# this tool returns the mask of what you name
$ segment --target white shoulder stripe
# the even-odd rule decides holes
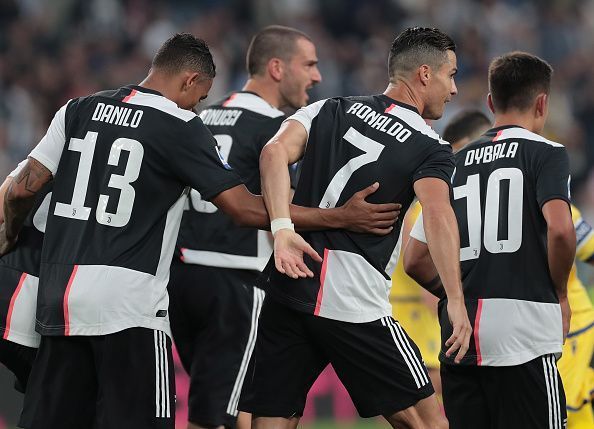
[[[504,129],[499,131],[493,141],[496,141],[510,139],[523,139],[542,142],[555,147],[563,147],[563,145],[559,143],[549,140],[537,134],[523,128],[517,127]]]
[[[238,92],[234,94],[222,104],[224,107],[235,108],[240,108],[273,118],[279,117],[284,115],[284,113],[270,104],[260,97],[254,94]]]
[[[141,106],[151,107],[178,118],[186,122],[188,122],[197,116],[194,112],[180,108],[172,101],[164,97],[159,95],[141,92],[142,91],[133,90],[131,94],[124,99],[123,102]]]
[[[386,113],[397,117],[401,119],[414,129],[419,132],[431,138],[437,140],[441,144],[448,145],[449,143],[441,138],[425,121],[418,113],[414,112],[409,109],[393,104],[390,108],[386,110]]]

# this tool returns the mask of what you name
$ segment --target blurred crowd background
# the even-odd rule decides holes
[[[438,133],[458,110],[470,107],[486,110],[487,67],[493,57],[511,50],[525,50],[539,55],[551,63],[555,71],[547,136],[564,144],[571,155],[573,200],[581,207],[586,219],[594,220],[594,0],[196,0],[157,1],[141,0],[0,0],[0,177],[4,177],[27,154],[44,133],[56,110],[69,99],[101,90],[138,82],[145,76],[154,52],[173,32],[189,31],[206,40],[212,49],[217,67],[215,83],[206,104],[243,85],[246,77],[244,61],[246,49],[252,35],[263,26],[275,23],[293,26],[307,32],[316,44],[323,80],[311,93],[311,101],[337,95],[355,95],[381,92],[385,89],[387,53],[395,35],[407,26],[434,26],[449,33],[457,42],[459,94],[447,108],[445,117],[433,124]],[[594,274],[583,268],[581,274],[589,285],[594,283]],[[0,386],[0,414],[2,405],[5,386]]]

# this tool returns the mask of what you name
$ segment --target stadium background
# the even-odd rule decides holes
[[[153,54],[163,41],[177,31],[189,31],[206,40],[212,49],[217,67],[217,77],[206,104],[243,85],[246,77],[244,59],[250,36],[262,26],[275,23],[293,26],[307,32],[316,44],[323,81],[311,93],[311,101],[337,95],[355,95],[381,92],[385,89],[387,51],[396,33],[409,25],[436,26],[453,36],[458,46],[458,95],[447,108],[445,116],[433,125],[438,132],[459,109],[476,107],[486,111],[486,71],[491,57],[517,48],[539,54],[556,68],[546,136],[564,144],[569,151],[572,171],[572,197],[591,224],[594,219],[594,0],[238,0],[188,0],[166,1],[136,0],[0,0],[0,176],[5,177],[39,140],[57,109],[70,98],[139,81],[144,77]],[[353,422],[354,412],[344,392],[326,377],[310,397],[306,420],[318,427],[332,425],[333,421]],[[3,366],[0,370],[0,429],[13,426],[22,398],[12,390],[12,380]],[[588,286],[594,284],[594,271],[581,265],[579,274]],[[181,428],[183,420],[184,394],[179,394]]]

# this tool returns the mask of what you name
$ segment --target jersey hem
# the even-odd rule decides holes
[[[0,327],[0,336],[4,339],[11,342],[28,347],[34,348],[38,348],[40,343],[41,338],[39,334],[33,335],[26,334],[18,332],[16,332],[11,328],[9,332],[9,338],[3,338],[3,333],[6,332],[5,327]]]
[[[557,359],[561,357],[562,345],[555,343],[549,343],[536,349],[526,350],[519,352],[515,352],[503,355],[489,355],[481,354],[481,365],[476,364],[477,354],[466,355],[460,364],[455,364],[453,358],[447,358],[444,352],[440,350],[439,359],[443,364],[453,365],[476,366],[502,367],[507,366],[514,366],[521,365],[542,356],[550,354],[555,354]]]
[[[163,331],[171,338],[172,336],[169,320],[156,320],[140,316],[136,318],[121,320],[109,324],[93,325],[71,324],[69,327],[69,336],[101,336],[111,334],[132,328],[144,328]],[[47,336],[64,336],[65,326],[43,326],[40,321],[36,321],[36,330],[40,335]]]
[[[355,313],[325,309],[322,310],[323,314],[316,315],[316,317],[351,323],[369,323],[380,319],[383,317],[392,317],[392,310],[390,305],[390,308],[382,309],[373,312]],[[267,291],[267,296],[269,296],[276,301],[297,311],[308,313],[313,315],[315,310],[315,305],[303,302],[281,293],[275,292],[273,288],[272,290]]]

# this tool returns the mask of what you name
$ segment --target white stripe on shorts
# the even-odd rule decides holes
[[[552,355],[546,355],[542,357],[547,395],[549,415],[549,429],[562,429],[560,404],[559,403],[559,390],[557,372],[555,357]]]
[[[263,301],[266,293],[261,289],[254,287],[253,290],[253,301],[251,326],[246,347],[235,382],[226,411],[228,415],[237,416],[238,412],[237,409],[243,384],[251,356],[255,347],[258,325],[258,321]]]
[[[413,370],[413,365],[407,354],[404,351],[402,345],[397,337],[393,326],[390,322],[390,318],[386,317],[381,319],[382,325],[388,328],[395,344],[397,348],[409,369],[411,373],[418,388],[422,387],[426,383],[424,383],[419,379],[417,371]]]
[[[165,334],[162,331],[154,330],[155,356],[155,401],[156,417],[161,418],[170,417],[171,415],[169,391],[169,372],[167,351]]]

